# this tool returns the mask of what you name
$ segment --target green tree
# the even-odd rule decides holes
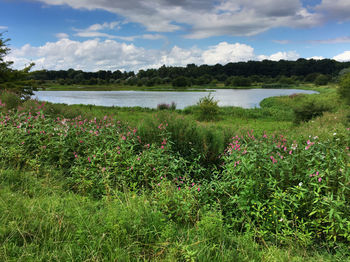
[[[0,93],[6,90],[16,94],[22,99],[26,99],[30,97],[36,89],[34,80],[29,80],[29,73],[30,69],[35,65],[32,63],[28,66],[21,70],[13,70],[10,66],[14,63],[11,61],[5,61],[5,57],[9,54],[10,50],[7,44],[10,39],[4,39],[3,34],[4,33],[0,33]]]
[[[175,78],[172,83],[173,87],[186,87],[190,85],[188,80],[187,78],[183,76],[178,76],[180,77]]]

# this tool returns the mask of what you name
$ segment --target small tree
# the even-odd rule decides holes
[[[7,44],[10,39],[3,39],[3,33],[0,33],[0,93],[6,90],[13,93],[17,94],[20,98],[25,99],[29,98],[33,93],[36,89],[34,80],[29,80],[29,73],[30,69],[35,65],[32,63],[28,66],[21,70],[14,70],[9,67],[14,63],[11,61],[5,61],[5,57],[9,54],[10,50]]]
[[[199,113],[198,120],[203,121],[213,121],[217,120],[219,112],[218,100],[217,102],[216,100],[215,102],[214,97],[211,96],[211,93],[209,93],[209,95],[202,98],[201,98],[197,104],[197,105],[199,109]]]

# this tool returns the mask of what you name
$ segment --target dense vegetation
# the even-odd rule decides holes
[[[299,59],[296,61],[268,61],[270,60],[230,63],[223,65],[218,64],[213,66],[189,64],[185,67],[181,67],[163,66],[157,69],[140,70],[136,75],[134,72],[108,71],[101,70],[97,72],[85,72],[73,69],[56,71],[50,70],[45,70],[35,71],[30,74],[30,78],[40,81],[43,83],[48,82],[63,85],[81,84],[84,85],[104,85],[108,84],[138,86],[146,86],[150,87],[160,85],[169,85],[175,88],[191,86],[195,85],[199,86],[222,83],[226,86],[238,86],[245,87],[263,83],[265,87],[271,87],[278,88],[282,86],[294,85],[299,82],[315,83],[317,85],[325,85],[333,80],[342,69],[350,67],[350,62],[338,62],[330,59],[314,60]]]
[[[337,96],[334,88],[327,88],[318,95],[303,95],[266,99],[260,109],[220,108],[213,112],[220,120],[212,122],[197,122],[201,117],[201,103],[185,110],[156,110],[57,105],[29,100],[11,104],[10,93],[1,94],[0,135],[0,239],[1,243],[0,256],[2,260],[140,260],[199,261],[291,261],[326,261],[343,260],[349,257],[350,227],[349,201],[350,197],[350,131],[346,116],[347,108]],[[336,107],[307,123],[293,124],[295,116],[289,105],[294,104],[305,105],[312,100],[317,104],[334,103]],[[211,112],[208,107],[217,105],[208,97],[204,102],[204,112]],[[264,132],[265,127],[271,131]]]
[[[4,41],[0,43],[0,231],[0,261],[140,261],[342,261],[350,258],[350,152],[349,94],[350,84],[347,69],[340,71],[340,86],[317,87],[319,94],[267,98],[261,104],[261,108],[247,109],[217,106],[217,102],[210,96],[201,99],[197,105],[176,111],[175,105],[160,104],[157,109],[127,108],[53,104],[28,99],[27,93],[33,90],[26,80],[17,83],[16,73],[24,79],[30,79],[28,71],[11,70],[3,58],[8,51]],[[236,76],[233,80],[243,86],[249,79]],[[323,75],[317,75],[321,84]]]

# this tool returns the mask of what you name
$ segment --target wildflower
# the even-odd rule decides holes
[[[337,133],[333,133],[333,136],[336,136]]]
[[[123,140],[124,140],[125,142],[126,138],[123,134],[122,139]]]
[[[91,163],[91,160],[89,156],[88,158],[88,162]]]
[[[322,180],[321,176],[319,179],[318,177],[318,182],[321,182]]]
[[[272,159],[273,164],[277,162],[277,160],[275,160],[273,156],[270,156],[271,161]]]
[[[301,182],[297,185],[300,187],[304,184]]]

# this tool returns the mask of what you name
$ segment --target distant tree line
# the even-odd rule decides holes
[[[185,67],[163,66],[157,69],[140,70],[136,75],[133,71],[127,72],[102,70],[95,72],[86,72],[74,69],[54,71],[55,70],[43,70],[31,72],[30,77],[35,80],[44,81],[50,80],[60,84],[84,84],[88,85],[105,84],[119,84],[145,86],[151,86],[167,84],[177,87],[184,87],[194,85],[203,85],[223,83],[227,86],[249,86],[256,83],[263,83],[267,87],[275,85],[290,85],[300,82],[312,82],[319,85],[325,85],[338,75],[341,70],[350,67],[350,62],[340,62],[329,59],[318,60],[310,59],[299,59],[296,61],[285,61],[287,60],[273,61],[267,60],[230,63],[225,65],[217,64],[212,66],[208,65],[201,65],[189,64]]]

